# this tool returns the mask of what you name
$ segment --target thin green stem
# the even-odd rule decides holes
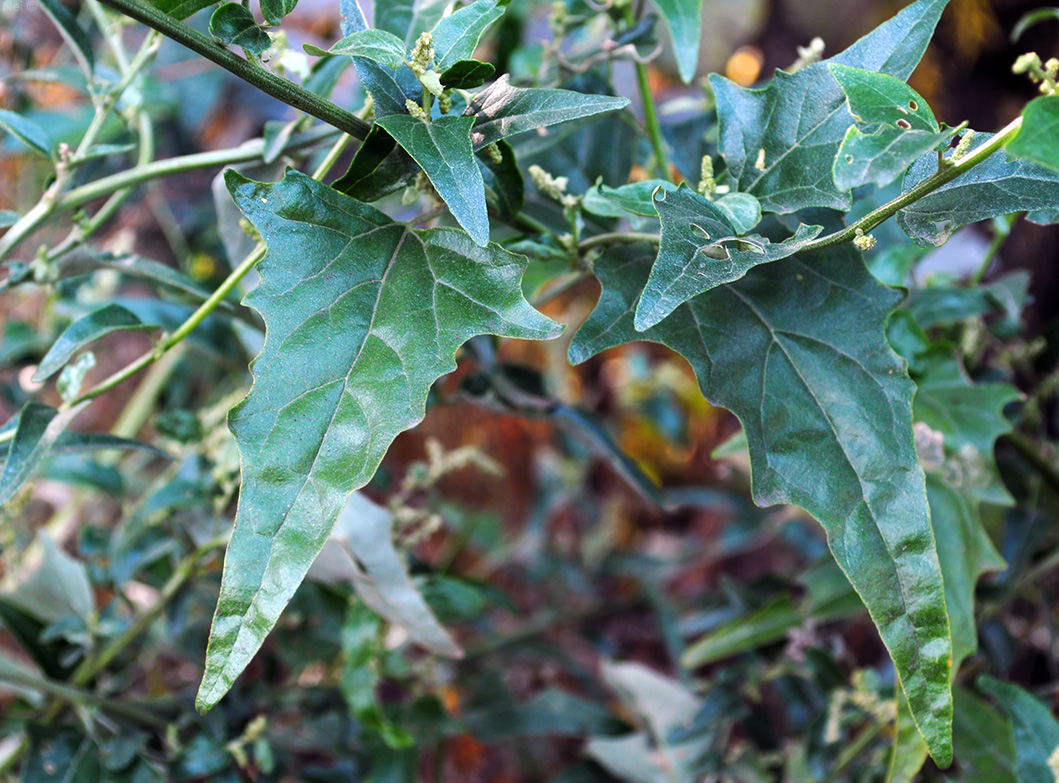
[[[305,88],[233,53],[221,43],[203,34],[142,0],[103,0],[104,4],[121,13],[146,25],[225,69],[269,95],[305,113],[315,117],[359,139],[364,139],[370,129],[370,124]]]
[[[858,232],[866,234],[904,208],[958,177],[985,160],[1012,140],[1021,128],[1022,120],[1021,115],[1006,126],[986,142],[958,161],[950,161],[934,174],[928,177],[906,192],[843,229],[809,243],[800,252],[806,253],[843,244],[857,238]]]
[[[977,285],[982,281],[995,260],[1000,249],[1009,235],[1015,219],[1016,214],[1001,216],[994,224],[993,238],[979,266],[969,281],[972,285]]]
[[[635,65],[639,89],[644,112],[646,129],[652,146],[656,167],[661,178],[667,181],[671,180],[667,155],[665,149],[664,141],[650,84],[647,68],[644,63],[637,61]],[[625,6],[625,15],[626,21],[630,26],[635,23],[634,10],[631,3]]]
[[[44,694],[71,705],[89,705],[97,707],[108,713],[126,718],[141,724],[163,729],[169,722],[150,711],[134,705],[110,700],[79,688],[74,688],[58,682],[26,672],[21,672],[5,669],[0,671],[0,681]]]
[[[314,173],[313,178],[320,181],[324,178],[337,162],[351,141],[353,137],[348,134],[343,134],[332,147],[327,154]]]
[[[616,232],[596,235],[580,242],[578,246],[579,252],[583,253],[594,248],[606,246],[613,244],[628,244],[642,242],[658,245],[661,237],[657,234],[629,232]]]

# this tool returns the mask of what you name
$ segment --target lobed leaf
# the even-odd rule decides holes
[[[845,211],[851,207],[851,196],[835,186],[831,165],[851,123],[844,94],[827,66],[835,64],[880,72],[906,80],[923,54],[948,0],[919,0],[836,56],[789,74],[778,70],[767,87],[747,90],[720,76],[710,76],[717,102],[721,150],[734,188],[758,196],[765,211],[788,213],[809,207],[826,207]]]
[[[676,190],[659,189],[654,193],[653,203],[661,222],[661,242],[657,258],[637,307],[634,325],[640,332],[659,323],[683,303],[709,290],[741,278],[753,267],[791,256],[820,234],[822,226],[800,226],[793,237],[775,244],[760,235],[740,236],[726,214],[711,201],[682,186]]]
[[[942,575],[931,526],[924,477],[913,444],[911,407],[914,388],[901,361],[886,343],[885,324],[900,295],[873,280],[854,249],[842,246],[751,269],[743,279],[715,289],[683,304],[666,320],[640,335],[633,324],[638,297],[648,278],[652,253],[640,246],[613,250],[595,263],[603,289],[598,305],[571,343],[570,359],[578,363],[607,348],[640,339],[667,344],[690,361],[706,399],[734,411],[746,431],[753,470],[753,493],[757,504],[794,503],[821,521],[836,559],[866,605],[894,661],[917,724],[939,765],[950,763],[952,706],[949,678],[951,646]]]
[[[1059,95],[1038,97],[1030,102],[1023,111],[1023,123],[1017,136],[1007,145],[1006,150],[1012,157],[1026,159],[1059,172],[1059,145],[1055,142],[1059,135]]]
[[[1031,212],[1027,219],[1037,223],[1051,223],[1059,219],[1059,172],[1028,161],[1011,160],[1004,150],[998,150],[969,171],[912,203],[897,214],[897,222],[901,229],[919,244],[941,246],[956,229],[968,224],[1021,211]],[[902,190],[906,192],[936,171],[937,164],[934,155],[928,155],[914,164],[903,181]],[[973,149],[986,142],[992,134],[975,134]]]
[[[261,283],[245,300],[262,314],[267,328],[265,345],[252,367],[256,382],[247,398],[232,411],[228,419],[241,453],[243,479],[235,528],[230,542],[197,707],[207,710],[224,695],[261,645],[324,544],[350,493],[369,482],[393,438],[422,419],[431,383],[455,367],[453,354],[469,338],[483,333],[527,339],[549,339],[562,329],[528,305],[519,287],[526,260],[492,244],[482,249],[455,229],[414,230],[293,170],[279,183],[261,185],[229,171],[228,184],[238,205],[266,242],[269,254],[260,266]]]
[[[471,129],[475,121],[470,117],[442,116],[428,123],[406,114],[395,114],[379,118],[375,121],[394,139],[423,170],[455,218],[477,244],[484,246],[489,242],[489,222],[484,190],[484,180],[475,160],[471,142]]]

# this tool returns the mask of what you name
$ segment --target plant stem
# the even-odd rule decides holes
[[[1010,214],[998,218],[994,225],[993,238],[978,268],[968,281],[974,286],[980,283],[992,265],[1000,249],[1009,235],[1017,214]]]
[[[109,7],[148,26],[225,69],[269,95],[305,113],[313,116],[359,139],[364,139],[370,129],[370,124],[301,86],[236,55],[220,42],[205,35],[142,0],[101,0]]]
[[[134,705],[112,701],[89,692],[25,672],[21,672],[5,669],[0,672],[0,681],[45,694],[72,705],[89,704],[115,715],[121,716],[142,724],[162,729],[169,723],[165,719],[149,711]]]
[[[806,253],[843,244],[856,238],[858,231],[866,234],[904,208],[951,181],[985,160],[1012,140],[1021,128],[1022,120],[1021,115],[1006,126],[986,142],[961,159],[942,168],[890,202],[874,210],[864,217],[843,229],[809,243],[802,248],[801,253]]]
[[[654,154],[655,164],[661,179],[671,181],[668,161],[661,129],[657,114],[646,65],[637,60],[635,64],[640,94],[645,117],[645,124]],[[625,20],[631,27],[635,22],[634,10],[631,3],[625,6]]]
[[[628,244],[642,242],[658,245],[661,237],[657,234],[626,232],[617,232],[615,233],[606,233],[587,238],[579,243],[578,250],[583,253],[594,248],[614,244]]]

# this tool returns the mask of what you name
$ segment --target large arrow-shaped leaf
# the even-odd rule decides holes
[[[813,206],[849,210],[851,203],[849,194],[836,188],[832,175],[832,164],[852,119],[845,102],[845,95],[826,65],[838,64],[885,73],[906,80],[924,52],[947,0],[919,0],[835,57],[790,74],[780,71],[764,89],[745,89],[720,76],[711,76],[720,121],[720,149],[738,189],[759,197],[765,210],[786,213]]]
[[[600,301],[571,344],[570,355],[575,363],[613,346],[640,339],[668,344],[691,362],[706,398],[733,411],[743,423],[751,456],[755,500],[760,504],[794,503],[821,521],[836,559],[867,606],[897,667],[913,714],[936,760],[945,766],[951,759],[952,702],[949,681],[951,644],[942,577],[931,526],[923,474],[914,448],[911,405],[914,389],[902,361],[887,345],[884,326],[900,295],[872,279],[855,250],[844,246],[751,269],[742,280],[710,291],[681,306],[661,324],[639,334],[633,324],[637,299],[647,280],[653,252],[643,246],[614,250],[594,266],[604,288]]]
[[[262,313],[268,331],[265,346],[253,365],[255,383],[248,397],[229,414],[242,459],[242,486],[235,528],[229,547],[197,707],[207,710],[223,696],[263,642],[323,545],[349,494],[369,481],[395,436],[423,419],[430,384],[455,367],[454,353],[467,340],[481,333],[540,340],[556,336],[562,328],[531,308],[519,290],[525,260],[494,245],[481,249],[460,231],[450,229],[414,230],[295,171],[276,184],[254,183],[231,171],[226,178],[238,205],[268,244],[269,254],[261,266],[261,283],[246,300]]]

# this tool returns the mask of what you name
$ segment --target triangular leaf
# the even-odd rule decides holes
[[[842,90],[826,66],[832,63],[881,72],[906,80],[923,54],[947,0],[919,0],[832,59],[806,67],[790,74],[778,70],[769,85],[759,89],[745,89],[718,75],[710,78],[716,96],[720,126],[720,149],[736,189],[758,196],[765,211],[787,213],[813,206],[849,210],[851,203],[849,194],[836,188],[832,173],[832,163],[851,121]]]
[[[640,339],[663,343],[681,353],[693,366],[706,399],[732,410],[744,424],[752,461],[754,497],[758,504],[793,503],[805,509],[824,525],[833,554],[869,610],[893,659],[918,725],[940,765],[951,761],[950,639],[941,570],[930,525],[924,478],[913,444],[911,406],[914,389],[902,361],[887,345],[884,326],[900,295],[873,280],[854,249],[842,246],[752,269],[742,280],[717,288],[684,304],[663,322],[640,335],[632,324],[638,297],[649,275],[652,251],[636,246],[611,251],[594,265],[604,289],[598,305],[571,343],[570,358],[577,363],[607,348]]]
[[[689,299],[719,286],[739,279],[753,267],[791,256],[820,234],[822,226],[800,226],[795,236],[776,244],[758,235],[741,237],[728,220],[728,216],[709,200],[682,186],[674,191],[656,190],[654,204],[661,222],[661,246],[636,311],[635,327],[641,331],[654,326]]]
[[[393,69],[403,68],[407,60],[407,56],[404,44],[398,37],[384,31],[373,29],[364,29],[346,36],[331,47],[327,53],[338,55],[349,55],[364,58]]]
[[[464,112],[465,116],[474,116],[475,123],[471,134],[474,148],[478,150],[502,138],[576,119],[621,109],[628,105],[628,99],[556,89],[520,88],[511,86],[506,74],[477,95]]]
[[[228,417],[241,452],[243,481],[235,527],[229,547],[197,706],[206,710],[222,697],[256,652],[324,544],[350,493],[369,482],[393,438],[422,419],[431,383],[455,367],[454,353],[467,340],[482,333],[537,340],[555,337],[562,328],[528,306],[519,287],[526,260],[493,245],[481,249],[454,228],[417,231],[292,170],[277,184],[254,183],[231,171],[227,179],[235,200],[270,248],[260,267],[261,283],[245,300],[260,311],[268,328],[265,346],[253,365],[255,383],[249,395]]]
[[[471,144],[471,128],[475,121],[468,117],[442,116],[428,123],[406,114],[395,114],[377,119],[377,123],[392,136],[423,170],[455,218],[477,244],[485,246],[489,239],[489,223],[484,191],[484,181],[476,162]]]

